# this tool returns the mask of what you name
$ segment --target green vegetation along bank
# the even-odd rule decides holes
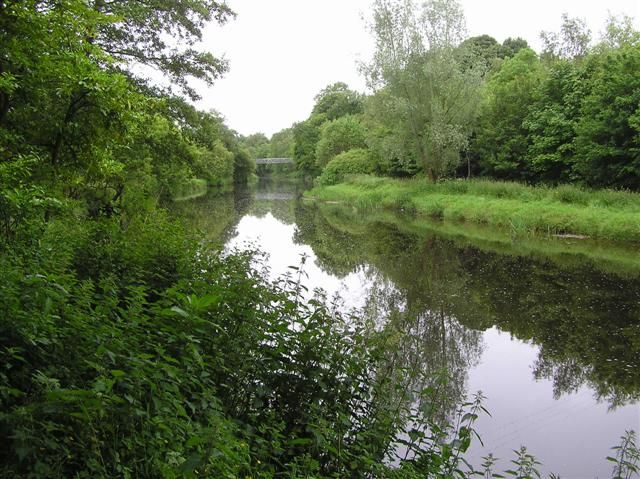
[[[609,190],[589,191],[575,186],[565,185],[555,188],[526,186],[515,183],[480,180],[453,180],[435,183],[422,179],[403,180],[365,176],[358,176],[336,185],[316,187],[304,195],[308,198],[323,201],[344,202],[361,209],[390,208],[439,219],[477,223],[508,229],[513,235],[532,234],[575,236],[618,241],[640,242],[640,194]]]
[[[439,381],[401,361],[394,351],[410,348],[393,329],[371,330],[362,322],[327,309],[321,297],[304,303],[298,275],[269,282],[250,253],[222,256],[189,228],[168,219],[160,200],[199,194],[205,186],[248,182],[255,173],[251,143],[228,128],[218,114],[198,111],[188,101],[198,99],[192,82],[195,78],[210,85],[226,71],[226,61],[199,49],[204,27],[211,22],[223,23],[236,16],[225,3],[211,0],[117,0],[0,0],[0,325],[0,478],[222,478],[465,477],[460,471],[480,406],[478,401],[442,421]],[[340,88],[325,95],[316,107],[318,118],[272,140],[269,155],[293,155],[300,170],[305,165],[317,170],[336,155],[366,146],[356,118],[340,116],[362,114],[361,104]],[[620,475],[624,475],[629,450],[636,454],[635,436],[630,431],[615,454]],[[381,151],[398,152],[392,140],[405,130],[379,125]],[[133,72],[153,68],[171,84],[163,90]],[[414,171],[419,158],[401,152],[388,157],[389,172],[403,172],[396,158],[415,158],[406,171]],[[361,155],[353,153],[342,160],[344,168],[359,168]],[[409,453],[403,462],[393,454],[400,439]],[[522,453],[517,460],[524,471],[531,456]],[[633,168],[621,185],[636,185]],[[338,122],[320,128],[324,120]]]

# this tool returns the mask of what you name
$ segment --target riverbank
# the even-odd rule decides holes
[[[480,180],[452,180],[434,184],[422,179],[403,180],[365,176],[356,176],[345,182],[329,186],[317,187],[305,193],[305,198],[325,202],[339,202],[348,204],[360,209],[385,209],[398,210],[432,218],[481,224],[506,229],[513,235],[555,235],[629,242],[640,242],[640,194],[621,191],[603,190],[585,190],[574,186],[564,185],[556,188],[527,186],[515,183]]]
[[[459,248],[472,247],[484,252],[494,253],[505,256],[530,258],[538,261],[551,262],[559,267],[573,267],[587,262],[595,270],[621,277],[630,278],[640,277],[640,256],[635,245],[617,242],[567,238],[545,238],[534,236],[521,236],[514,239],[508,231],[484,225],[466,223],[439,221],[412,215],[400,215],[390,210],[378,210],[365,212],[340,204],[318,203],[317,206],[326,222],[333,228],[345,234],[358,236],[370,234],[375,225],[392,225],[404,234],[413,234],[423,238],[435,236],[449,240]]]

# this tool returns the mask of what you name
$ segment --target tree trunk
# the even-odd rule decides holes
[[[10,97],[8,92],[0,92],[0,125],[3,125],[7,114],[10,108]],[[5,14],[5,0],[0,0],[0,29],[7,34],[11,34],[9,32],[12,21]],[[5,65],[5,58],[0,58],[0,75],[6,72]]]
[[[71,94],[71,99],[64,118],[62,124],[59,129],[52,146],[51,158],[51,162],[54,166],[59,163],[62,147],[64,143],[65,130],[68,124],[74,119],[76,114],[80,109],[82,105],[82,101],[87,93],[85,92]]]
[[[8,92],[0,92],[0,125],[4,124],[4,121],[10,107],[10,100]],[[5,72],[4,66],[2,61],[0,61],[0,76]],[[0,0],[0,10],[2,7],[2,0]]]

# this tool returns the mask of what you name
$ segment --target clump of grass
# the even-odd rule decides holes
[[[468,194],[497,198],[520,199],[528,199],[531,195],[532,191],[525,186],[517,183],[496,181],[478,180],[470,181],[470,186],[468,190]]]
[[[585,205],[585,206],[589,204],[589,193],[581,188],[571,185],[561,185],[556,188],[550,190],[550,197],[563,203]]]

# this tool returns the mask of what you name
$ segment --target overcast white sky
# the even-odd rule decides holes
[[[343,81],[356,90],[365,92],[365,81],[358,72],[357,63],[371,56],[373,40],[365,25],[372,0],[227,0],[238,16],[223,27],[215,25],[206,30],[204,46],[216,55],[224,55],[230,62],[230,71],[212,87],[199,89],[203,98],[198,105],[201,109],[216,109],[225,117],[227,125],[244,135],[260,132],[270,135],[308,117],[314,102],[313,98],[321,89],[334,82]],[[601,31],[608,13],[619,14],[624,13],[633,17],[637,27],[640,16],[640,0],[610,0],[604,1],[582,0],[461,0],[466,16],[469,35],[490,34],[501,43],[505,38],[519,36],[526,39],[535,49],[539,48],[539,31],[544,30],[559,31],[562,13],[583,18],[596,36]]]

